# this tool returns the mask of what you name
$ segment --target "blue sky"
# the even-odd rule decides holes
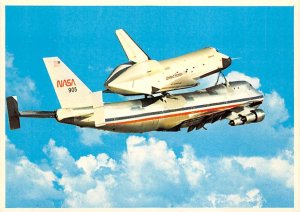
[[[151,58],[159,60],[177,56],[208,46],[216,47],[222,52],[233,57],[242,57],[223,72],[232,80],[247,79],[266,94],[263,107],[266,112],[266,119],[261,123],[238,127],[230,127],[226,121],[207,126],[208,130],[188,133],[184,130],[178,133],[155,132],[139,134],[123,134],[81,129],[71,126],[59,124],[55,120],[21,119],[21,129],[14,131],[6,130],[7,142],[7,207],[239,207],[293,207],[293,125],[294,120],[293,75],[293,7],[11,7],[6,7],[6,95],[18,95],[20,110],[54,110],[60,107],[42,59],[49,56],[58,56],[93,91],[103,90],[103,84],[111,69],[128,61],[114,33],[115,29],[124,28]],[[117,95],[107,94],[103,97],[106,102],[125,100]],[[214,83],[214,76],[200,82],[200,88]],[[25,190],[33,195],[13,195],[20,190]],[[38,176],[34,181],[29,176]],[[94,200],[90,195],[99,197]],[[25,183],[19,184],[20,178]],[[83,183],[79,186],[75,186],[79,182]],[[172,188],[175,192],[168,192]]]

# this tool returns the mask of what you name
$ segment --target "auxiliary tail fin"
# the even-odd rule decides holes
[[[9,121],[10,128],[11,130],[20,128],[20,118],[19,120],[20,114],[18,109],[18,105],[17,98],[16,96],[11,96],[6,98]]]
[[[6,98],[8,115],[9,119],[9,123],[11,131],[12,130],[21,128],[20,127],[20,117],[24,117],[41,118],[55,118],[56,116],[56,111],[19,111],[18,106],[17,96],[10,96]]]
[[[62,108],[70,108],[87,107],[93,105],[93,100],[91,97],[92,92],[58,57],[50,57],[48,58],[43,58],[46,67],[50,77],[59,101]]]

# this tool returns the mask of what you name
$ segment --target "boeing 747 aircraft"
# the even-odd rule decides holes
[[[70,124],[82,127],[96,128],[96,129],[127,133],[132,132],[163,131],[178,131],[182,128],[187,128],[189,132],[195,129],[205,128],[205,124],[217,122],[218,120],[229,119],[229,125],[234,126],[258,122],[263,121],[265,114],[259,107],[263,101],[263,95],[255,89],[247,81],[242,81],[228,82],[224,84],[220,84],[198,91],[170,96],[161,95],[156,97],[139,99],[114,103],[104,103],[102,99],[102,92],[93,92],[57,57],[44,58],[44,61],[60,104],[62,108],[52,111],[19,111],[17,98],[13,96],[7,97],[7,103],[10,127],[12,129],[16,129],[20,128],[20,117],[43,118],[54,118],[61,123]]]

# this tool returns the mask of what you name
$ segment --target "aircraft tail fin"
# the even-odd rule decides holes
[[[48,58],[43,58],[46,67],[50,77],[59,101],[62,108],[70,108],[87,107],[93,105],[93,101],[91,97],[92,92],[58,57],[50,57]]]
[[[117,31],[116,29],[116,34],[127,56],[129,60],[135,62],[135,63],[142,62],[149,60],[150,58],[133,40],[123,29],[118,29]]]

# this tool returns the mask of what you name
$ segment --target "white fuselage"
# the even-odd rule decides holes
[[[233,109],[246,107],[257,102],[256,107],[263,102],[263,98],[262,94],[252,87],[248,82],[241,81],[231,82],[229,86],[222,84],[211,87],[204,90],[197,91],[173,96],[169,98],[165,97],[157,97],[145,99],[141,99],[115,103],[107,103],[103,105],[105,122],[101,127],[95,127],[95,119],[98,119],[94,114],[93,107],[72,109],[59,109],[57,112],[57,120],[61,122],[77,125],[83,127],[99,128],[99,129],[118,132],[133,132],[162,131],[170,131],[188,126],[185,122],[223,111],[229,111]]]
[[[112,92],[127,95],[148,94],[148,95],[167,91],[179,89],[196,86],[198,84],[197,79],[207,76],[220,71],[228,67],[231,63],[231,59],[227,56],[219,52],[214,48],[210,47],[178,57],[161,61],[151,60],[138,63],[131,63],[123,64],[117,67],[108,78],[105,83],[105,87]]]

